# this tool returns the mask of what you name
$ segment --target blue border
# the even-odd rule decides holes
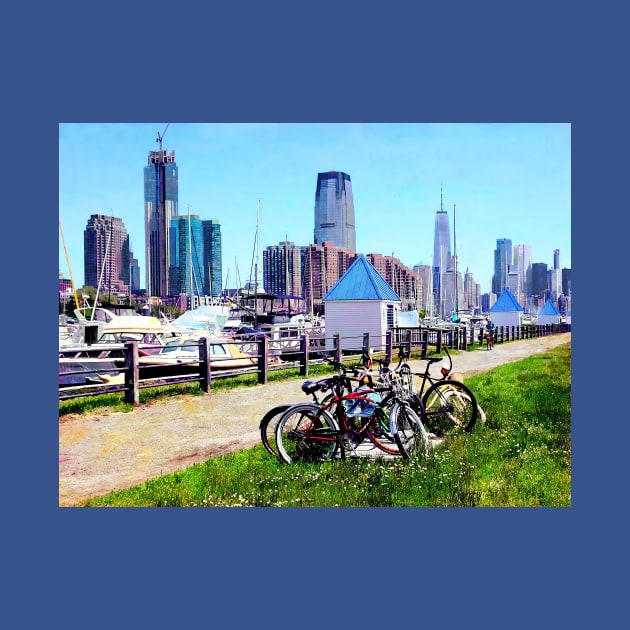
[[[593,37],[613,41],[618,22],[611,19],[599,37],[588,28],[596,18],[571,5],[571,21],[564,7],[545,4],[542,15],[523,5],[454,3],[443,9],[405,9],[404,3],[351,7],[322,3],[304,10],[291,3],[194,7],[155,2],[145,7],[111,4],[94,16],[50,5],[28,20],[30,36],[14,41],[16,51],[28,43],[41,53],[9,71],[14,86],[7,93],[2,139],[11,150],[5,236],[6,297],[17,300],[9,320],[19,325],[28,352],[11,359],[6,421],[10,426],[4,459],[11,591],[23,627],[54,618],[71,627],[150,626],[187,628],[193,622],[282,623],[299,614],[300,627],[318,627],[332,619],[370,627],[404,621],[436,621],[443,627],[476,621],[492,628],[567,625],[572,616],[588,622],[600,604],[598,626],[614,618],[614,599],[601,592],[610,584],[605,558],[628,549],[613,546],[621,525],[616,509],[626,495],[616,491],[627,429],[614,425],[614,439],[605,442],[598,430],[612,430],[611,418],[591,414],[588,370],[591,297],[606,297],[596,230],[602,217],[616,217],[625,198],[614,185],[626,180],[621,149],[611,145],[622,101],[603,98]],[[56,342],[53,316],[57,268],[54,241],[57,200],[58,121],[302,121],[571,122],[573,126],[573,285],[576,291],[574,325],[574,492],[572,508],[552,510],[77,510],[57,508],[57,437],[53,353]],[[364,527],[393,534],[383,538],[383,556],[375,560],[366,546],[338,564],[339,542]],[[302,610],[301,580],[312,586],[347,587],[348,596],[326,611]],[[399,606],[388,597],[401,581],[416,591]],[[599,368],[617,358],[614,348],[600,347]],[[589,48],[573,35],[580,27],[589,32]],[[313,549],[312,541],[331,541],[329,550]],[[593,93],[584,87],[589,78],[599,84]],[[375,581],[365,598],[363,580]],[[602,71],[616,64],[608,57]]]

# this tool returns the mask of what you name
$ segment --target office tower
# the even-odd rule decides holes
[[[89,218],[84,234],[84,284],[95,287],[103,293],[120,292],[129,293],[131,251],[129,247],[129,236],[122,220],[117,217],[101,214],[94,214]]]
[[[131,255],[130,262],[130,284],[132,293],[137,294],[140,292],[140,269],[138,261],[139,260]],[[130,246],[131,249],[131,243]]]
[[[171,220],[178,216],[178,173],[174,151],[162,150],[160,137],[160,151],[149,151],[148,164],[144,169],[144,202],[146,273],[146,287],[147,295],[161,297],[169,294],[169,269],[171,265],[169,244]]]
[[[441,317],[445,317],[446,312],[445,307],[445,301],[446,297],[445,288],[445,275],[451,264],[450,235],[450,228],[448,214],[443,208],[442,195],[442,188],[440,194],[441,198],[440,205],[440,210],[436,212],[435,223],[433,261],[432,260],[433,272],[433,305],[434,313]]]
[[[473,274],[467,269],[464,275],[463,304],[460,306],[460,310],[467,310],[470,314],[474,314],[479,311],[480,305],[480,284],[475,282]]]
[[[205,272],[204,293],[211,296],[220,296],[222,292],[222,251],[221,228],[219,221],[215,220],[203,220],[203,228],[204,268]]]
[[[566,297],[571,295],[571,268],[563,268],[561,273],[562,279],[562,292]]]
[[[520,303],[524,306],[524,296],[531,294],[532,249],[531,245],[519,244],[514,247],[513,259],[515,271],[519,273],[520,283],[519,292],[515,294]]]
[[[551,293],[550,298],[555,302],[557,302],[558,297],[562,292],[562,281],[560,265],[560,249],[555,249],[553,253],[553,267],[550,271],[550,287]]]
[[[432,282],[433,274],[431,266],[421,262],[413,267],[413,271],[418,279],[418,290],[417,294],[418,304],[418,309],[427,312],[430,310],[432,295]]]
[[[320,310],[322,306],[322,299],[353,262],[356,257],[355,253],[349,249],[336,247],[330,242],[325,242],[320,245],[316,244],[309,245],[306,249],[303,282],[303,290],[306,308],[310,311]]]
[[[204,281],[205,275],[204,270],[203,225],[198,215],[189,215],[172,218],[170,224],[169,247],[169,258],[170,262],[168,295],[174,296],[184,294],[192,296],[199,296],[203,294]],[[191,302],[191,309],[194,305],[194,298]]]
[[[419,289],[419,275],[407,267],[398,259],[393,256],[386,256],[376,253],[370,253],[365,256],[368,261],[375,268],[379,274],[400,298],[402,310],[417,310],[419,299],[418,295]]]
[[[264,290],[270,294],[302,297],[303,291],[303,277],[307,247],[297,246],[292,242],[285,241],[273,246],[268,246],[263,252],[263,282]]]
[[[548,290],[548,271],[546,263],[532,263],[532,295],[543,297]]]
[[[512,243],[511,239],[503,238],[496,240],[497,247],[494,252],[494,272],[492,280],[492,290],[498,297],[508,285],[508,276],[512,261]]]
[[[318,174],[315,197],[314,218],[314,244],[319,245],[328,242],[335,246],[349,249],[352,253],[356,253],[355,214],[351,180],[349,175],[343,172],[331,171]]]

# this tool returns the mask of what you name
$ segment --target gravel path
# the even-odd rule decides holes
[[[298,380],[243,388],[200,396],[183,396],[175,400],[158,401],[140,406],[128,413],[99,413],[92,415],[74,415],[61,417],[59,425],[59,506],[71,506],[85,499],[136,485],[152,478],[183,469],[211,458],[253,446],[260,441],[258,425],[263,414],[277,404],[304,401],[305,397],[300,388],[302,380]],[[571,333],[497,345],[490,351],[482,350],[455,355],[453,361],[453,370],[467,377],[571,341]],[[412,367],[419,370],[425,364],[421,361],[412,361]]]

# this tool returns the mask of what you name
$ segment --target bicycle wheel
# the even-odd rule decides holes
[[[390,415],[390,426],[400,453],[405,458],[410,458],[414,453],[419,452],[427,453],[429,446],[429,438],[426,430],[417,414],[406,404],[397,402],[393,406]]]
[[[437,436],[442,437],[460,432],[470,432],[475,425],[478,415],[478,406],[474,395],[468,387],[459,381],[445,380],[432,384],[423,397],[425,411],[424,420],[428,430]]]
[[[389,418],[389,409],[379,406],[375,411],[373,415],[370,419],[366,430],[366,434],[369,440],[378,448],[387,454],[396,455],[400,454],[400,450],[394,436],[391,431],[391,424]]]
[[[312,403],[299,403],[286,410],[279,420],[276,427],[276,445],[280,459],[287,463],[303,461],[323,461],[331,458],[336,450],[338,430],[338,425],[330,414]]]
[[[272,455],[278,457],[275,435],[276,426],[281,416],[291,405],[285,404],[274,407],[263,416],[259,425],[262,443],[267,451]]]

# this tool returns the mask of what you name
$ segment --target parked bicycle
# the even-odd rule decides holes
[[[406,360],[410,357],[401,345],[399,352],[398,365],[391,372],[398,376],[401,395],[407,398],[411,406],[421,419],[428,431],[438,437],[443,437],[459,432],[471,432],[479,415],[479,407],[473,392],[463,383],[450,377],[453,365],[451,356],[446,345],[444,348],[450,364],[441,368],[439,377],[431,376],[430,369],[432,364],[442,361],[444,357],[420,357],[426,364],[424,372],[413,372]],[[414,377],[420,379],[417,386]]]
[[[261,437],[261,441],[266,450],[272,455],[279,457],[275,436],[277,424],[285,411],[293,405],[289,404],[281,404],[272,408],[264,415],[259,424],[259,428]],[[346,366],[337,364],[332,359],[324,359],[329,363],[335,366],[339,374],[345,375],[348,379],[343,383],[346,387],[349,394],[352,390],[352,381],[360,381],[359,374],[363,374],[372,367],[370,356],[363,356],[363,364],[352,367],[349,370]],[[313,381],[306,381],[302,386],[302,391],[306,394],[312,396],[312,404],[318,408],[323,404],[327,405],[332,397],[331,392],[322,400],[319,399],[319,393],[329,389],[328,382],[328,378],[323,378],[316,382],[320,385],[315,388],[312,387]],[[310,403],[298,403],[302,405]],[[351,376],[347,373],[351,372]]]
[[[313,394],[318,391],[330,392],[318,407],[312,403],[296,404],[287,409],[277,422],[275,439],[280,459],[288,463],[299,461],[320,461],[338,457],[344,460],[348,451],[357,456],[359,447],[366,438],[384,454],[409,457],[421,444],[426,451],[428,447],[428,437],[420,419],[408,403],[399,397],[390,385],[363,383],[353,391],[344,365],[336,364],[344,373],[313,383],[308,381],[302,386],[306,394]],[[370,379],[364,374],[365,381]]]

